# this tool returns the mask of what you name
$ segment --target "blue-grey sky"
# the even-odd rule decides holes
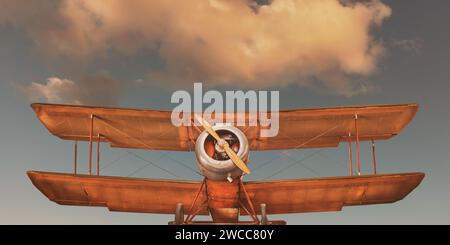
[[[427,174],[421,185],[402,201],[392,204],[344,208],[342,212],[281,215],[273,218],[285,219],[291,224],[447,224],[450,220],[449,174],[450,170],[450,82],[450,35],[448,31],[450,2],[442,0],[418,1],[365,1],[365,5],[351,5],[344,7],[334,1],[325,1],[323,6],[292,4],[293,11],[273,14],[272,5],[284,8],[275,0],[266,8],[244,4],[220,5],[221,1],[208,1],[221,12],[231,8],[234,13],[220,16],[224,18],[245,18],[230,26],[224,22],[215,22],[214,14],[201,16],[219,26],[193,25],[190,16],[175,6],[162,6],[155,0],[152,16],[137,15],[146,6],[125,8],[123,12],[134,11],[126,15],[106,15],[114,10],[104,2],[98,6],[78,6],[82,1],[0,1],[0,197],[0,224],[165,224],[173,216],[110,212],[104,208],[61,206],[51,202],[33,186],[26,175],[29,169],[65,172],[72,172],[73,144],[53,137],[38,121],[28,104],[34,101],[76,102],[144,108],[171,109],[170,97],[174,90],[192,88],[194,80],[200,79],[212,89],[275,89],[280,91],[280,108],[325,107],[349,105],[400,103],[418,103],[420,107],[415,119],[397,136],[388,141],[377,142],[378,171],[382,173],[421,171]],[[271,178],[276,179],[347,175],[347,149],[343,145],[326,151]],[[105,145],[102,149],[103,174],[126,176],[147,163],[120,149],[112,149]],[[165,152],[132,150],[135,154],[153,161],[187,179],[201,179],[176,161],[182,161],[195,169],[195,159],[193,153],[172,153],[169,159],[158,159]],[[253,168],[274,157],[278,159],[254,172],[248,179],[263,179],[292,162],[275,151],[251,153]],[[259,44],[266,40],[282,43],[286,53],[263,53],[258,45],[248,45],[255,49],[232,50],[235,37],[244,38],[256,37],[248,42]],[[150,166],[136,173],[135,177],[172,178],[164,172]],[[362,143],[363,172],[371,173],[370,144]],[[80,166],[86,172],[88,145],[83,143],[80,148]],[[93,25],[86,24],[85,8],[100,16]],[[290,151],[294,158],[300,159],[315,150]],[[242,59],[233,52],[259,56],[258,61]],[[49,77],[67,87],[51,87]],[[308,35],[315,45],[309,43],[295,35]],[[304,59],[291,59],[290,54],[297,53]],[[341,20],[335,15],[348,17]],[[163,25],[161,19],[171,23]],[[107,28],[94,29],[103,25]]]

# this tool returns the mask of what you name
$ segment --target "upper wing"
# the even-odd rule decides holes
[[[185,207],[190,207],[201,185],[200,181],[180,181],[128,178],[126,177],[114,177],[64,174],[60,173],[56,173],[33,171],[28,171],[27,173],[33,184],[46,196],[52,201],[62,205],[97,206],[104,206],[113,211],[174,214],[177,203],[183,203]],[[202,203],[206,201],[206,193],[200,192],[197,203]],[[204,208],[198,214],[207,215],[208,211]],[[186,209],[185,213],[190,214],[191,210]]]
[[[258,181],[245,183],[245,187],[255,207],[257,213],[260,213],[260,204],[265,202],[267,209],[267,214],[274,214],[333,211],[340,211],[343,206],[372,204],[391,203],[402,199],[418,186],[424,177],[424,173],[403,173],[401,174],[375,175],[365,176],[323,178],[317,179],[288,180],[270,181]],[[244,195],[240,199],[245,200]]]
[[[52,134],[66,140],[76,140],[89,141],[91,120],[90,116],[94,114],[93,132],[94,138],[100,133],[102,141],[110,142],[112,147],[152,149],[161,150],[188,150],[193,149],[194,141],[200,134],[191,127],[175,127],[171,122],[171,111],[165,111],[115,108],[83,106],[46,104],[31,104],[39,119]]]
[[[384,105],[362,106],[309,109],[299,109],[279,112],[279,132],[276,137],[268,138],[264,138],[258,137],[260,131],[256,130],[245,132],[251,145],[251,149],[258,150],[290,149],[299,148],[332,147],[336,147],[342,140],[348,140],[349,133],[351,133],[351,139],[355,140],[356,133],[355,122],[355,115],[357,115],[357,120],[359,136],[359,140],[381,140],[388,139],[398,134],[412,119],[415,115],[418,108],[418,104],[401,104],[397,105]]]
[[[333,147],[338,145],[340,141],[347,140],[350,132],[354,141],[356,133],[355,126],[355,115],[358,115],[359,140],[374,140],[387,139],[399,133],[413,118],[418,108],[417,104],[402,104],[400,105],[384,105],[293,110],[279,112],[279,132],[277,136],[268,138],[260,138],[261,125],[243,127],[239,127],[247,136],[251,150],[265,150],[320,147]],[[199,132],[197,128],[189,126],[176,127],[171,124],[171,111],[164,111],[81,106],[45,104],[32,104],[32,107],[40,120],[51,133],[63,139],[74,140],[89,140],[90,128],[90,114],[95,115],[94,124],[94,136],[101,135],[103,141],[110,142],[113,147],[154,149],[163,150],[178,150],[187,151],[192,149]]]

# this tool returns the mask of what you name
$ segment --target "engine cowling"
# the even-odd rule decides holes
[[[229,180],[238,178],[242,175],[242,171],[235,165],[225,152],[218,144],[214,138],[207,132],[203,131],[197,139],[195,147],[198,166],[203,175],[209,179],[216,180]],[[219,135],[223,139],[227,141],[229,145],[243,161],[247,164],[248,161],[249,149],[248,141],[244,133],[236,127],[227,125],[216,125],[212,127]]]

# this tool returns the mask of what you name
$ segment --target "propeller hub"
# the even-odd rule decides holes
[[[222,151],[223,149],[227,143],[222,137],[218,142],[217,140],[217,144],[215,145],[218,145],[221,149],[222,147]]]
[[[225,152],[224,145],[225,144],[220,145],[222,144],[216,143],[215,146],[215,148],[214,148],[217,153],[223,153]]]

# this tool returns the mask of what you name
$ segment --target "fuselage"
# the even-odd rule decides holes
[[[207,205],[214,222],[221,223],[233,223],[238,222],[241,196],[243,195],[240,185],[243,173],[224,152],[219,143],[204,130],[197,139],[195,148],[198,168],[205,178],[205,189],[207,196]],[[249,148],[248,141],[244,133],[236,127],[223,125],[213,127],[222,139],[227,141],[230,146],[242,160],[246,163],[248,162]]]

